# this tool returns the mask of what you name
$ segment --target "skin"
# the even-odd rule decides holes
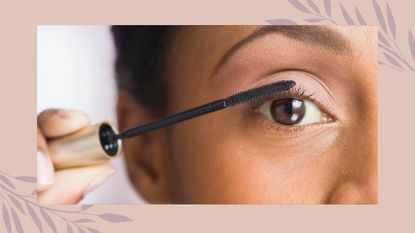
[[[376,30],[372,27],[325,27],[341,36],[347,46],[347,52],[314,43],[308,43],[280,33],[269,33],[255,39],[236,50],[221,64],[222,58],[234,45],[258,30],[258,26],[196,26],[180,28],[176,33],[167,56],[167,65],[166,69],[169,100],[166,114],[178,112],[210,101],[228,96],[236,92],[267,83],[285,79],[297,81],[296,87],[304,89],[306,93],[312,94],[316,104],[328,120],[300,126],[288,126],[277,123],[256,107],[244,105],[216,112],[123,141],[123,145],[130,179],[142,197],[151,203],[283,203],[287,204],[302,203],[377,203],[377,96],[376,92],[377,46]],[[157,118],[151,111],[133,100],[129,93],[120,91],[117,105],[118,123],[121,130],[151,121]]]

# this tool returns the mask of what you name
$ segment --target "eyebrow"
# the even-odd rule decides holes
[[[213,70],[212,75],[216,74],[225,63],[239,50],[247,44],[267,34],[274,33],[278,33],[311,46],[320,46],[341,55],[351,53],[351,49],[348,40],[341,34],[325,26],[317,25],[268,25],[266,26],[262,26],[234,45],[224,54],[216,65]]]

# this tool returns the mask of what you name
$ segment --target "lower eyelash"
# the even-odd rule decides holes
[[[304,125],[293,125],[289,126],[277,125],[268,121],[265,120],[264,125],[267,129],[275,132],[292,133],[301,132],[305,130],[306,126]]]
[[[276,124],[272,122],[264,116],[259,116],[257,112],[251,112],[248,117],[253,120],[257,120],[257,123],[261,124],[264,130],[264,132],[269,132],[272,134],[285,134],[293,136],[300,134],[304,131],[311,128],[312,127],[318,127],[325,124],[326,123],[315,123],[308,125],[291,125],[289,126]]]

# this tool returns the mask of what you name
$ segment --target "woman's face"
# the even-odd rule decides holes
[[[296,26],[292,27],[270,26],[196,26],[179,28],[173,40],[168,56],[166,71],[169,94],[169,114],[228,96],[236,92],[279,80],[294,80],[297,84],[289,93],[270,99],[223,110],[192,119],[163,129],[165,162],[163,166],[166,182],[170,184],[169,199],[173,202],[200,203],[377,203],[377,96],[376,91],[377,75],[377,30],[373,27],[360,27]]]

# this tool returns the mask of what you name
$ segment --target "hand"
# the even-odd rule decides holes
[[[85,194],[95,188],[109,178],[114,172],[112,165],[107,162],[101,164],[85,167],[68,169],[56,171],[54,169],[51,156],[48,151],[47,140],[63,136],[72,133],[90,125],[90,119],[84,112],[74,110],[47,109],[37,116],[37,180],[38,202],[45,204],[73,204],[79,202]]]

